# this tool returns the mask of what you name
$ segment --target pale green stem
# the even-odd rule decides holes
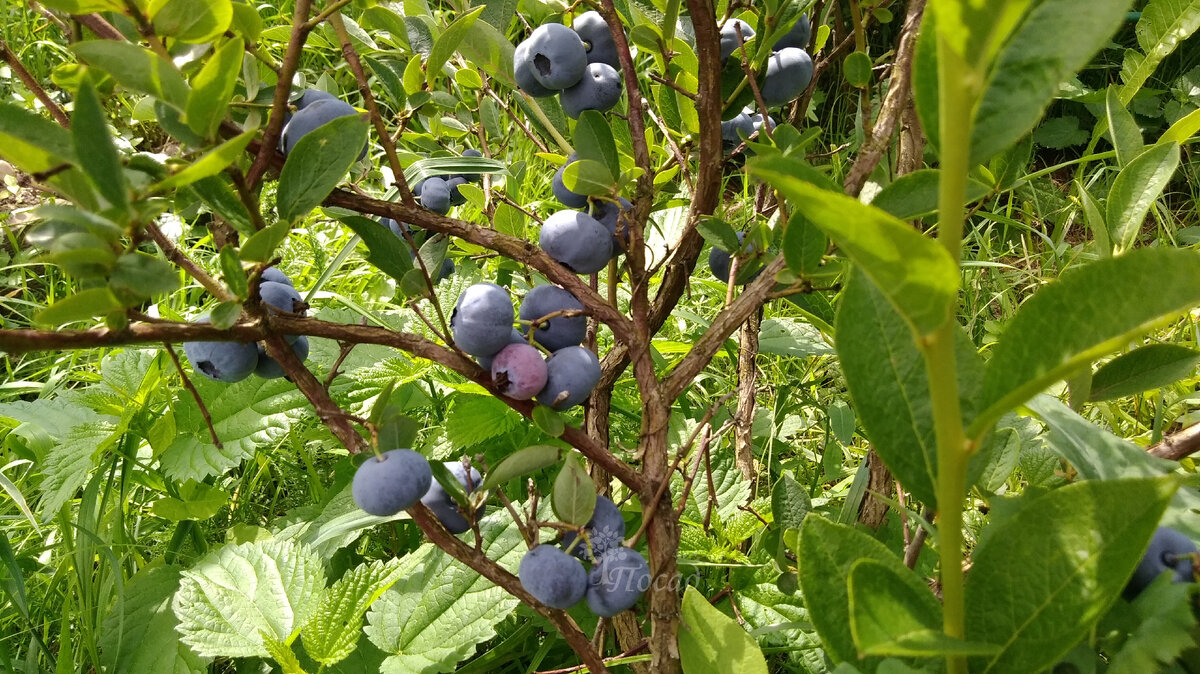
[[[523,92],[520,92],[529,106],[534,116],[555,141],[564,152],[568,156],[574,152],[572,145],[562,136],[546,116],[536,99]]]

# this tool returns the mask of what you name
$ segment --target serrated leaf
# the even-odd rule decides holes
[[[320,604],[301,631],[304,647],[309,656],[323,665],[332,665],[344,659],[353,651],[362,631],[363,617],[371,606],[400,576],[400,560],[393,559],[386,562],[380,560],[367,564],[361,564],[348,572],[328,589]]]
[[[576,454],[568,455],[555,481],[551,497],[551,503],[554,513],[561,521],[579,526],[586,525],[594,513],[596,501],[596,491],[594,483]]]
[[[53,518],[67,501],[73,498],[86,481],[96,463],[99,453],[113,444],[120,435],[117,426],[104,422],[83,423],[70,429],[61,443],[52,448],[45,458],[41,471],[44,477],[39,487],[42,497],[38,507],[44,522]]]
[[[476,645],[494,637],[496,625],[507,617],[519,603],[514,597],[427,542],[403,559],[398,572],[400,578],[368,611],[365,632],[372,643],[389,654],[381,669],[385,673],[399,674],[413,672],[452,672],[457,662],[475,654]],[[497,512],[481,520],[482,553],[513,573],[527,549],[524,540],[507,512]]]
[[[512,479],[530,474],[558,462],[562,451],[559,447],[548,445],[535,445],[518,450],[500,460],[486,475],[480,487],[481,490],[487,490],[507,482]]]
[[[1018,310],[995,347],[984,378],[980,415],[970,431],[974,434],[1045,387],[1075,371],[1087,363],[1125,343],[1160,320],[1200,304],[1200,256],[1194,251],[1159,248],[1134,250],[1118,258],[1100,260],[1066,272],[1056,281],[1043,287]]]
[[[760,326],[759,343],[759,352],[783,356],[806,357],[834,354],[834,350],[828,343],[818,329],[803,320],[785,317],[772,317],[764,320]]]
[[[1016,514],[998,524],[975,548],[965,590],[967,640],[1001,645],[1000,653],[977,662],[979,672],[1038,671],[1051,666],[1081,640],[1118,596],[1139,561],[1179,483],[1171,477],[1076,482],[1038,497]]]
[[[281,221],[289,222],[302,217],[319,205],[328,196],[358,159],[367,138],[369,122],[361,115],[354,114],[336,118],[304,135],[291,150],[281,172],[277,196],[277,207]]]
[[[1190,605],[1191,584],[1177,584],[1161,578],[1143,591],[1132,603],[1133,615],[1137,622],[1137,627],[1111,658],[1106,674],[1137,674],[1167,669],[1184,650],[1194,647],[1195,641],[1192,634],[1198,621]]]
[[[178,629],[184,642],[200,655],[237,657],[248,656],[270,656],[259,631],[282,641],[303,625],[319,604],[325,585],[325,574],[320,560],[308,549],[288,541],[272,540],[261,542],[222,546],[206,555],[190,570],[183,572],[183,580],[171,606],[180,622]]]
[[[143,569],[126,581],[120,599],[108,610],[100,636],[101,661],[109,672],[116,674],[141,674],[147,672],[167,674],[199,674],[206,671],[210,659],[199,656],[181,642],[176,629],[179,621],[171,609],[171,600],[179,587],[182,572],[176,567],[165,565],[153,565]]]
[[[687,674],[726,674],[732,672],[743,674],[766,674],[768,670],[765,659],[756,642],[734,619],[722,613],[692,586],[688,586],[684,593],[679,631],[679,653],[683,670]]]
[[[456,447],[465,448],[480,444],[486,440],[508,433],[519,427],[523,420],[502,402],[489,396],[469,395],[456,395],[445,424],[447,439]]]
[[[263,644],[269,655],[279,666],[282,674],[307,674],[292,649],[284,642],[260,630],[260,635]]]

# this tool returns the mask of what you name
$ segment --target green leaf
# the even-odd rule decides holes
[[[782,244],[782,251],[790,270],[799,275],[811,274],[817,271],[828,248],[828,239],[823,232],[800,213],[793,213],[790,217],[784,232]]]
[[[980,672],[1037,671],[1050,667],[1084,637],[1116,599],[1138,563],[1179,483],[1173,478],[1139,478],[1122,480],[1077,482],[1036,498],[1019,512],[996,525],[974,550],[972,568],[966,583],[966,639],[1001,645],[1001,652],[982,661],[971,670]]]
[[[205,63],[203,67],[192,79],[192,90],[188,98],[186,113],[188,126],[201,137],[212,138],[217,131],[223,119],[240,72],[245,46],[241,38],[234,38],[226,41]]]
[[[301,631],[304,648],[310,657],[323,665],[332,665],[344,659],[353,651],[362,631],[363,617],[374,602],[400,578],[400,561],[393,559],[386,562],[379,560],[369,563],[360,564],[340,578],[324,595],[321,602]]]
[[[1193,375],[1200,364],[1200,352],[1176,344],[1150,344],[1120,356],[1101,367],[1093,376],[1089,401],[1093,402],[1116,399],[1163,387]]]
[[[1128,104],[1165,58],[1200,27],[1200,0],[1152,0],[1145,4],[1135,29],[1138,45],[1142,52],[1132,49],[1126,50],[1121,70],[1122,87],[1120,98],[1122,103]]]
[[[927,586],[916,574],[902,566],[899,570],[892,565],[868,557],[854,563],[850,571],[848,590],[850,601],[850,626],[854,642],[863,655],[889,655],[907,657],[935,657],[951,653],[958,654],[987,655],[999,650],[992,644],[969,645],[942,633],[942,613],[940,605]]]
[[[562,450],[558,447],[547,445],[534,445],[517,450],[500,460],[484,477],[480,490],[487,490],[503,484],[513,479],[527,475],[557,463],[561,459]]]
[[[167,260],[137,251],[122,254],[117,259],[109,280],[110,289],[120,292],[120,297],[145,299],[172,292],[180,286],[177,272]]]
[[[242,236],[249,237],[256,233],[249,212],[225,178],[215,174],[192,183],[190,187],[209,209],[236,229]],[[181,173],[182,174],[206,161],[209,156],[221,153],[223,160],[225,149],[244,137],[252,138],[257,130],[249,132],[229,141]],[[164,182],[170,182],[175,176],[167,178]],[[229,156],[230,162],[235,158]],[[161,183],[153,189],[161,187]]]
[[[1180,147],[1174,143],[1154,145],[1135,158],[1119,172],[1111,187],[1106,205],[1106,219],[1111,239],[1118,251],[1127,250],[1135,244],[1145,219],[1154,202],[1163,192],[1179,164],[1180,158]]]
[[[1194,251],[1158,248],[1133,250],[1121,257],[1101,260],[1070,270],[1026,301],[1006,327],[994,350],[984,378],[981,408],[985,410],[970,428],[970,435],[978,435],[997,418],[1051,384],[1062,379],[1098,357],[1121,346],[1161,320],[1200,304],[1200,256]]]
[[[232,245],[227,244],[220,249],[218,257],[223,279],[235,297],[244,298],[248,297],[248,281],[246,273],[243,268],[237,252]]]
[[[1019,26],[1000,52],[992,69],[975,116],[970,158],[971,163],[982,163],[1011,145],[1031,131],[1059,90],[1060,84],[1082,69],[1107,42],[1124,20],[1129,0],[1042,0],[1026,12]],[[938,30],[944,35],[954,31],[952,27],[939,25]],[[1070,26],[1070,39],[1063,39],[1063,26]],[[959,4],[948,0],[942,0],[939,6]],[[939,22],[946,17],[939,13]]]
[[[872,205],[885,211],[902,220],[911,220],[934,214],[938,209],[940,169],[921,169],[901,176],[883,188],[871,201]],[[968,177],[966,203],[971,203],[983,198],[991,192],[991,188],[977,180]]]
[[[290,231],[291,225],[290,219],[282,219],[278,222],[258,231],[251,236],[242,244],[239,254],[241,259],[248,262],[255,262],[264,263],[272,260],[279,245],[283,243]]]
[[[869,56],[863,51],[855,51],[847,55],[843,63],[843,72],[848,83],[852,86],[858,88],[865,88],[870,84],[872,76],[872,62]]]
[[[171,599],[180,586],[181,572],[177,567],[155,564],[144,568],[127,580],[119,599],[107,612],[100,635],[101,660],[107,671],[116,674],[140,674],[146,672],[169,674],[200,674],[206,671],[210,658],[198,656],[182,643],[176,629],[179,621],[171,609]]]
[[[342,216],[337,219],[357,234],[367,246],[368,250],[366,258],[368,262],[394,279],[399,283],[403,281],[404,277],[413,267],[407,242],[396,236],[390,229],[378,222],[359,216]]]
[[[688,586],[684,593],[678,638],[681,663],[684,674],[727,674],[734,671],[740,674],[766,674],[768,670],[765,659],[754,638],[733,619],[723,614],[692,586]]]
[[[307,674],[299,660],[288,644],[260,630],[260,637],[269,657],[277,663],[282,674]]]
[[[211,324],[220,329],[227,329],[233,326],[240,317],[242,309],[242,302],[238,301],[227,301],[217,304],[210,313],[210,318]]]
[[[722,218],[715,216],[701,217],[697,224],[697,230],[706,242],[719,249],[728,252],[738,251],[741,245],[733,228]]]
[[[495,81],[501,82],[514,89],[516,85],[513,73],[513,56],[515,48],[503,32],[484,21],[476,21],[471,27],[465,39],[459,44],[458,49],[467,61],[483,70]],[[484,6],[484,13],[493,8],[503,6],[498,2],[489,2]]]
[[[750,163],[750,172],[766,180],[787,197],[789,204],[827,234],[883,291],[917,336],[928,334],[949,320],[957,299],[959,276],[957,265],[943,247],[882,210],[868,206],[849,196],[822,189],[796,176],[799,160],[782,157],[759,158]]]
[[[477,445],[525,426],[524,418],[495,397],[481,395],[459,395],[454,397],[454,404],[447,417],[445,425],[447,439],[454,447],[465,448]]]
[[[75,150],[70,132],[49,119],[10,103],[0,102],[0,156],[21,170],[33,174],[46,172],[62,165],[76,162]]]
[[[992,62],[998,50],[1023,18],[1032,0],[970,0],[966,2],[959,0],[933,0],[929,6],[940,21],[938,36],[955,52],[969,64],[984,71]]]
[[[1189,597],[1192,585],[1176,583],[1161,578],[1143,591],[1132,603],[1131,618],[1137,626],[1111,658],[1106,674],[1138,674],[1143,672],[1170,671],[1170,667],[1183,652],[1196,646],[1192,635],[1197,623]]]
[[[40,3],[49,8],[73,14],[83,14],[106,11],[123,11],[123,4],[118,0],[48,0]]]
[[[108,129],[105,112],[95,88],[90,81],[85,81],[77,93],[72,118],[71,130],[77,156],[83,169],[104,198],[115,207],[123,211],[129,209],[129,193],[120,156]]]
[[[591,110],[586,110],[580,116],[576,124],[574,137],[575,143],[575,149],[579,159],[592,160],[601,164],[614,176],[620,174],[620,162],[610,124],[599,111]]]
[[[771,503],[774,522],[784,529],[800,529],[805,517],[812,511],[812,503],[807,488],[796,481],[789,472],[785,472],[772,489]]]
[[[481,6],[468,13],[458,17],[436,40],[426,62],[426,82],[432,87],[436,79],[442,72],[443,67],[458,49],[460,44],[468,33],[485,7]]]
[[[325,199],[342,179],[357,160],[367,139],[368,121],[361,115],[348,115],[334,119],[303,136],[289,154],[281,172],[277,196],[277,205],[281,221],[291,221],[303,217]]]
[[[467,494],[463,486],[458,480],[454,473],[441,462],[430,462],[430,467],[432,471],[434,479],[455,502],[462,506],[468,505]]]
[[[1195,135],[1200,129],[1200,108],[1174,122],[1160,138],[1159,143],[1174,142],[1181,144]]]
[[[288,541],[270,540],[258,542],[223,546],[207,554],[190,570],[183,572],[183,579],[172,603],[182,641],[200,655],[233,657],[270,656],[260,632],[282,641],[288,640],[294,631],[300,628],[319,606],[325,586],[325,575],[321,561],[310,549]]]
[[[560,437],[565,429],[565,423],[560,413],[549,406],[542,405],[538,405],[534,407],[531,417],[534,423],[537,427],[551,437]]]
[[[575,453],[567,454],[565,462],[555,481],[551,497],[551,505],[556,516],[563,522],[580,526],[587,524],[594,512],[596,500],[596,488],[586,469]]]
[[[186,108],[189,91],[188,85],[171,63],[149,50],[132,43],[112,40],[94,40],[76,43],[70,47],[79,59],[101,69],[127,89],[152,96],[182,111]]]
[[[563,181],[567,189],[578,194],[592,196],[610,195],[617,181],[605,166],[605,165],[593,160],[580,159],[567,165],[563,173]]]
[[[229,28],[233,18],[232,0],[151,0],[147,12],[157,34],[172,37],[183,42],[194,43],[210,42],[222,34]]]
[[[232,201],[238,207],[233,207],[225,196],[213,192],[223,187],[228,189],[223,181],[214,177],[221,173],[242,155],[249,143],[256,135],[258,129],[252,129],[229,140],[209,152],[177,173],[169,176],[153,186],[150,191],[164,192],[190,184],[209,206],[243,234],[254,232],[246,207],[232,194]],[[215,205],[209,200],[214,197],[219,200]]]
[[[89,422],[73,426],[59,444],[53,447],[46,456],[41,467],[44,478],[38,487],[42,495],[38,508],[43,520],[48,520],[57,514],[64,504],[75,497],[94,467],[100,453],[110,448],[123,435],[114,424],[102,422]]]
[[[1142,133],[1132,115],[1121,101],[1119,97],[1119,91],[1117,85],[1113,85],[1108,88],[1106,96],[1106,108],[1108,129],[1117,155],[1118,165],[1122,167],[1128,165],[1131,160],[1142,152],[1144,148]]]
[[[371,642],[389,655],[380,670],[386,674],[454,671],[456,663],[475,654],[477,645],[493,638],[498,624],[518,606],[519,600],[427,542],[404,557],[399,568],[399,580],[372,605],[367,615],[368,624],[364,630]],[[480,524],[483,554],[513,573],[527,549],[518,529],[506,511],[500,511],[483,519]]]
[[[761,324],[759,338],[759,352],[787,356],[803,357],[829,355],[834,353],[820,330],[804,320],[784,317],[767,318]]]
[[[800,566],[800,582],[810,618],[820,637],[828,656],[835,662],[859,662],[859,654],[852,637],[849,580],[854,564],[863,559],[875,560],[896,571],[903,578],[904,573],[911,573],[885,545],[866,534],[848,526],[833,523],[817,515],[809,515],[801,529],[798,553],[803,562]]]
[[[35,323],[53,326],[57,326],[107,314],[124,307],[108,287],[84,290],[59,300],[54,304],[38,312],[35,318]]]
[[[229,495],[221,489],[190,479],[182,485],[179,491],[181,498],[163,498],[151,504],[150,510],[153,515],[173,521],[194,520],[206,520],[217,514],[229,501]]]

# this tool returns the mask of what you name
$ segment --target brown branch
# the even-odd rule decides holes
[[[12,69],[21,81],[46,108],[51,115],[63,128],[70,128],[70,122],[69,118],[59,105],[54,101],[26,68],[16,55],[3,40],[0,40],[0,56]]]
[[[316,378],[303,364],[282,335],[276,334],[267,337],[263,342],[267,355],[274,359],[288,375],[291,380],[310,402],[319,418],[348,450],[352,454],[369,451],[369,442],[351,425],[351,418],[331,398],[328,392]]]
[[[531,417],[535,403],[505,397],[495,390],[489,374],[470,359],[420,336],[367,325],[346,325],[314,319],[272,315],[268,324],[260,319],[253,319],[223,330],[209,324],[193,323],[134,323],[121,330],[102,328],[72,331],[36,330],[0,330],[0,350],[12,354],[27,352],[93,348],[145,343],[199,341],[262,341],[274,335],[304,335],[351,343],[389,346],[438,363],[483,386],[516,411],[527,417]],[[645,485],[642,476],[630,466],[596,443],[580,429],[568,426],[560,437],[636,492]],[[278,362],[283,365],[288,356],[295,357],[289,347]]]
[[[81,24],[89,29],[99,38],[111,40],[126,41],[125,36],[108,21],[98,14],[73,15],[74,17]]]
[[[145,225],[145,230],[163,251],[167,258],[182,268],[191,276],[197,280],[208,292],[221,301],[231,301],[236,299],[224,286],[213,278],[202,268],[174,245],[163,233],[155,223]]]
[[[609,672],[604,661],[572,618],[563,611],[549,608],[540,602],[526,591],[517,577],[486,556],[482,550],[471,547],[445,530],[426,506],[418,504],[407,512],[430,541],[467,566],[523,602],[551,622],[591,672],[598,673]]]
[[[1162,441],[1147,450],[1149,454],[1161,458],[1178,461],[1200,451],[1200,424],[1195,424],[1163,439]]]
[[[925,0],[913,0],[908,4],[905,22],[900,35],[887,92],[884,99],[875,126],[865,141],[856,160],[847,175],[844,187],[846,193],[852,196],[859,194],[868,178],[878,165],[890,144],[899,120],[907,105],[911,94],[910,87],[912,63],[918,31],[922,22]],[[870,116],[864,110],[864,118]]]
[[[277,148],[291,94],[291,84],[299,62],[310,29],[306,24],[311,10],[312,0],[296,0],[293,15],[292,31],[282,64],[281,64],[269,119],[253,162],[247,174],[247,184],[252,189],[256,187],[277,153]]]
[[[759,334],[762,317],[762,308],[751,314],[740,330],[737,370],[738,378],[738,397],[737,412],[735,416],[735,438],[734,442],[736,464],[745,479],[753,484],[756,478],[756,470],[753,451],[753,425],[756,400],[757,357],[759,350]]]

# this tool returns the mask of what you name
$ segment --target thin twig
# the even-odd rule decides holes
[[[1178,461],[1195,453],[1200,450],[1200,424],[1196,424],[1165,438],[1160,442],[1147,450],[1149,454],[1161,458]]]
[[[169,259],[198,281],[208,292],[221,301],[232,301],[236,299],[226,288],[175,246],[163,233],[156,224],[150,223],[145,226],[145,230]]]
[[[212,419],[206,405],[191,381],[183,369],[180,361],[170,342],[162,342],[165,350],[173,363],[185,386],[195,401],[209,431],[214,446],[219,449],[224,448],[213,425]]]
[[[3,40],[0,40],[0,55],[30,92],[40,101],[59,124],[65,128],[70,128],[70,122],[69,118],[59,105],[54,101],[26,68],[16,55]]]

